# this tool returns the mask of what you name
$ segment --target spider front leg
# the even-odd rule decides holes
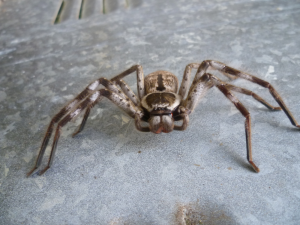
[[[203,63],[192,63],[187,65],[184,74],[180,89],[178,94],[184,99],[185,96],[190,82],[190,78],[192,69],[197,69],[197,72],[190,88],[189,94],[191,99],[190,91],[193,90],[195,91],[195,87],[197,83],[202,77],[205,71],[208,70],[209,66],[210,65],[206,62],[209,60],[205,61],[201,62]],[[251,96],[269,109],[271,110],[278,111],[282,109],[279,107],[275,107],[270,104],[267,102],[262,98],[253,92],[246,89],[242,88],[226,83],[226,87],[230,90],[241,93]],[[190,100],[191,105],[188,107],[192,110],[194,109],[197,102],[196,100]],[[222,73],[226,76],[231,80],[235,79],[239,78],[238,77],[231,75],[227,73]],[[202,91],[200,92],[196,92],[199,93],[206,93],[206,91]],[[200,97],[196,97],[196,99],[201,98],[201,95]]]
[[[40,165],[41,165],[43,156],[52,134],[55,124],[58,123],[77,106],[85,99],[90,95],[102,84],[110,90],[115,92],[119,94],[127,100],[129,98],[122,92],[114,85],[114,82],[118,81],[122,83],[121,79],[126,76],[136,71],[137,76],[138,84],[137,82],[139,96],[142,97],[144,96],[144,77],[142,67],[139,65],[135,65],[121,73],[113,78],[109,82],[106,78],[101,78],[91,83],[73,100],[66,106],[62,109],[54,116],[49,125],[41,146],[35,165],[31,171],[26,175],[29,176],[35,172],[36,172]],[[79,128],[73,135],[74,136],[80,132],[83,129],[90,112],[90,108],[88,108],[85,113],[83,119]],[[118,85],[123,89],[127,85],[122,85]],[[131,99],[137,98],[131,95]],[[130,91],[126,93],[134,93]],[[101,97],[100,98],[98,101],[100,101]]]
[[[32,170],[27,173],[27,177],[28,177],[37,171],[38,167],[41,165],[43,156],[45,152],[47,146],[51,137],[55,124],[57,123],[67,114],[83,99],[88,95],[90,91],[87,86],[87,88],[83,91],[73,100],[66,106],[57,113],[53,118],[50,123],[48,127],[40,148],[40,149],[35,165]]]
[[[185,95],[189,88],[190,80],[192,69],[197,69],[197,73],[194,79],[192,86],[196,83],[203,74],[206,73],[207,69],[209,68],[209,64],[205,63],[203,63],[207,61],[205,61],[201,63],[191,63],[186,66],[180,88],[178,93],[184,100]],[[237,79],[237,77],[229,74],[227,73],[222,73],[231,80],[233,80]]]
[[[246,119],[245,120],[245,131],[246,135],[247,155],[247,159],[248,161],[256,172],[258,172],[260,171],[258,167],[254,164],[252,157],[252,152],[251,133],[251,119],[249,111],[245,108],[239,100],[226,88],[224,84],[222,84],[218,83],[220,84],[215,84],[218,89],[231,101]]]
[[[136,72],[138,81],[137,84],[138,94],[141,99],[144,95],[144,76],[142,68],[140,65],[136,65],[134,66],[133,66],[127,70],[116,76],[110,80],[113,84],[117,85],[121,88],[123,92],[123,96],[127,99],[129,98],[133,104],[137,105],[139,104],[139,100],[138,98],[127,84],[121,78],[125,77],[129,75],[133,72]],[[83,130],[86,123],[88,117],[90,113],[90,109],[88,108],[87,108],[83,117],[80,125],[76,131],[72,134],[72,137],[74,137]],[[117,90],[117,93],[120,93],[120,89],[119,91],[115,85],[114,89]],[[94,83],[97,82],[96,80]]]
[[[244,94],[251,96],[256,100],[262,104],[269,109],[275,111],[280,111],[281,109],[281,107],[275,107],[270,104],[263,99],[259,96],[253,92],[249,90],[239,87],[226,83],[224,84],[227,89],[230,90]]]
[[[279,94],[270,83],[252,75],[246,73],[233,68],[228,66],[223,63],[217,61],[211,60],[205,60],[200,65],[194,80],[195,81],[198,79],[210,68],[217,70],[226,75],[234,76],[234,77],[238,78],[242,78],[257,84],[268,89],[270,93],[285,113],[293,125],[299,128],[300,128],[300,126],[282,99]]]
[[[101,84],[110,90],[118,93],[122,96],[124,97],[125,95],[110,81],[105,78],[99,78],[99,79],[93,82],[89,85],[73,100],[66,106],[57,114],[54,117],[51,121],[49,125],[41,146],[38,157],[35,164],[34,168],[26,175],[29,176],[36,171],[41,164],[42,163],[42,159],[49,141],[51,137],[55,124],[58,123],[79,104],[83,100],[89,95],[95,91],[97,87]],[[84,125],[86,121],[83,121],[83,126],[79,127],[82,129]],[[79,130],[76,132],[80,132],[80,129]],[[88,115],[84,118],[86,119]]]
[[[60,137],[61,131],[61,130],[64,126],[78,115],[85,109],[89,111],[97,102],[99,102],[102,97],[106,97],[132,117],[135,118],[137,115],[140,119],[143,115],[143,113],[129,100],[107,89],[99,89],[101,90],[97,91],[90,96],[81,103],[72,112],[67,115],[58,123],[53,141],[52,147],[50,155],[47,166],[42,170],[41,171],[39,175],[41,175],[47,171],[51,166],[53,162],[54,157],[56,150],[57,144]]]
[[[190,88],[189,93],[186,99],[184,100],[183,105],[185,108],[192,111],[196,106],[200,99],[211,87],[215,86],[232,102],[245,118],[245,127],[247,147],[247,159],[248,161],[256,172],[259,172],[259,168],[255,164],[253,161],[252,156],[251,133],[251,121],[250,114],[246,108],[240,102],[226,87],[226,83],[222,82],[221,80],[210,74],[206,73],[201,76],[195,84]]]

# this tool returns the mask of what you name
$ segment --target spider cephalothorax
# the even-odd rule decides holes
[[[144,110],[145,116],[141,119],[149,123],[149,130],[154,133],[160,133],[162,132],[167,133],[171,132],[174,128],[177,129],[177,126],[174,126],[174,121],[173,114],[177,115],[178,108],[182,99],[180,95],[176,94],[178,87],[178,81],[176,76],[166,71],[158,71],[148,75],[145,80],[145,91],[147,94],[142,98],[141,102],[141,106]]]
[[[220,62],[211,60],[206,60],[201,63],[192,63],[187,65],[184,74],[180,89],[177,77],[171,73],[166,71],[157,71],[148,75],[144,78],[142,67],[138,65],[133,66],[110,80],[104,78],[100,78],[89,85],[73,100],[52,118],[43,141],[35,166],[28,174],[29,176],[38,170],[41,164],[44,153],[56,123],[57,125],[51,151],[50,157],[47,165],[39,174],[43,174],[52,164],[58,140],[61,132],[61,128],[77,116],[83,111],[85,111],[81,124],[73,136],[79,133],[83,129],[92,107],[104,97],[108,98],[115,104],[125,111],[128,115],[135,119],[135,125],[138,130],[145,132],[162,133],[160,132],[168,133],[174,130],[186,130],[189,120],[189,115],[195,108],[202,97],[211,87],[215,86],[232,102],[245,118],[245,125],[247,148],[247,159],[255,171],[259,172],[258,168],[254,163],[252,159],[251,134],[251,126],[250,113],[231,92],[238,92],[251,96],[271,110],[283,110],[294,126],[300,127],[291,113],[277,92],[269,83],[254,76],[240,71],[230,67]],[[274,107],[256,94],[249,90],[226,83],[208,72],[209,69],[217,70],[230,79],[242,78],[262,86],[268,89],[280,107]],[[136,95],[122,79],[134,72],[137,74],[137,86],[138,98]],[[190,75],[193,68],[198,70],[190,87]],[[177,126],[173,121],[179,121],[182,120],[182,124]],[[149,126],[142,126],[141,121],[147,122]]]

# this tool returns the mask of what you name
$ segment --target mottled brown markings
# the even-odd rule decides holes
[[[177,93],[181,96],[182,100],[185,96],[190,82],[190,76],[192,67],[193,69],[193,64],[188,64],[185,69],[183,78],[182,82],[180,86],[179,93]]]
[[[223,67],[222,72],[238,76],[240,73],[240,71],[230,67],[226,66],[224,66],[224,69]]]
[[[34,167],[27,175],[28,176],[36,172],[41,164],[43,156],[52,134],[55,123],[60,123],[60,121],[66,114],[67,116],[66,120],[62,120],[60,125],[66,121],[71,116],[67,115],[72,112],[71,110],[75,107],[80,107],[80,102],[93,93],[100,84],[96,83],[98,82],[114,91],[119,89],[112,83],[117,81],[126,76],[136,71],[138,79],[141,81],[137,86],[142,88],[139,89],[143,90],[143,82],[144,76],[142,70],[142,66],[136,65],[118,75],[111,79],[111,82],[105,78],[101,78],[91,83],[66,106],[55,115],[51,121],[48,127],[45,135]],[[82,130],[89,115],[90,108],[92,108],[96,101],[90,104],[87,108],[79,128],[73,135],[74,136]],[[53,158],[59,137],[58,134],[55,139],[55,143],[53,143],[52,148],[53,150],[50,157],[49,162],[54,159]],[[144,94],[143,91],[139,91],[139,96],[142,98]],[[50,167],[48,166],[40,172],[43,173]],[[138,109],[135,109],[139,111],[139,116],[144,114]],[[124,93],[119,93],[122,95]]]
[[[149,75],[146,76],[145,81],[146,94],[153,92],[154,92],[155,89],[156,91],[156,84],[157,84],[156,80],[156,76],[154,75],[149,74]]]
[[[251,79],[251,81],[260,85],[264,87],[269,88],[270,86],[271,85],[267,82],[256,77],[252,76]]]
[[[160,94],[155,98],[151,99],[150,95],[144,100],[148,100],[147,104],[154,105],[157,107],[171,105],[176,101],[178,102],[171,109],[157,109],[158,117],[153,113],[159,123],[157,132],[163,131],[168,132],[172,130],[182,130],[186,129],[189,120],[188,116],[197,104],[199,99],[203,96],[208,89],[215,86],[231,101],[246,119],[245,124],[247,147],[247,158],[249,162],[253,167],[256,172],[260,171],[252,160],[251,135],[251,119],[248,111],[230,91],[230,90],[253,96],[257,100],[269,108],[275,110],[280,110],[281,107],[288,117],[293,125],[300,127],[278,93],[268,82],[246,73],[237,70],[217,61],[210,60],[206,60],[201,63],[192,63],[186,66],[185,72],[179,92],[180,98],[177,97],[178,81],[176,76],[166,71],[159,71],[149,74],[145,79],[142,71],[142,67],[138,65],[133,66],[127,70],[116,76],[109,81],[105,78],[101,78],[93,82],[78,95],[66,106],[58,113],[54,116],[49,125],[45,136],[43,140],[35,166],[27,175],[30,175],[37,170],[41,163],[42,158],[56,123],[58,123],[56,130],[48,165],[40,173],[44,172],[51,166],[62,127],[70,121],[78,116],[81,111],[85,110],[84,117],[78,130],[72,135],[74,136],[82,130],[90,112],[90,109],[105,96],[135,119],[136,129],[147,132],[152,131],[149,127],[141,127],[141,120],[147,121],[151,115],[143,106],[138,103],[138,99],[128,86],[120,79],[136,71],[138,83],[137,86],[139,98],[142,99],[145,93],[151,93]],[[280,107],[273,107],[256,94],[248,90],[230,85],[206,72],[209,68],[218,70],[231,79],[242,78],[258,84],[269,89],[270,93],[278,103]],[[197,68],[197,72],[190,88],[187,98],[179,103],[180,99],[183,99],[189,85],[191,70]],[[177,126],[172,123],[173,119],[174,121],[183,120],[182,126]],[[101,83],[106,89],[95,91]],[[172,109],[174,114],[173,118],[170,117]],[[120,86],[123,92],[119,89],[116,85]],[[149,114],[144,116],[144,112]]]
[[[222,93],[231,101],[246,119],[245,122],[245,126],[247,145],[247,158],[249,162],[252,166],[255,171],[259,173],[259,169],[252,160],[251,132],[251,122],[250,114],[248,111],[230,91],[229,89],[233,89],[235,91],[253,96],[253,97],[272,109],[277,110],[281,108],[277,107],[273,107],[257,95],[251,91],[233,86],[234,85],[227,84],[211,74],[205,73],[198,80],[194,79],[197,82],[191,86],[187,100],[185,101],[185,105],[193,107],[193,104],[189,104],[197,101],[192,92],[202,85],[202,90],[198,90],[204,93],[206,89],[213,85],[217,86]],[[275,99],[284,110],[286,109],[287,111],[286,113],[290,119],[293,125],[299,126],[291,115],[287,108],[284,104],[282,100],[272,86],[265,81],[261,82],[259,78],[255,79],[251,79],[251,74],[246,76],[242,76],[241,78],[247,79],[253,82],[257,82],[259,84],[268,88]],[[235,74],[242,74],[238,71],[233,69],[225,69],[226,73],[235,71]],[[199,94],[199,91],[194,92]],[[193,109],[192,107],[187,109]]]
[[[162,74],[158,74],[157,77],[157,84],[158,84],[156,88],[157,91],[162,91],[166,90],[166,89],[163,82],[163,78]]]
[[[270,83],[252,75],[245,73],[230,67],[220,62],[211,60],[207,60],[202,63],[208,65],[214,69],[216,69],[220,71],[220,72],[227,73],[236,77],[245,79],[252,82],[269,89],[269,91],[274,98],[285,113],[286,115],[294,126],[299,127],[300,127],[296,120],[281,98],[277,92],[270,84]]]
[[[245,118],[247,116],[250,114],[249,112],[239,101],[224,85],[217,85],[217,86],[222,93],[232,102]]]
[[[248,161],[256,172],[259,172],[259,169],[252,160],[252,154],[251,135],[251,121],[250,114],[247,109],[243,106],[233,94],[223,85],[216,84],[216,85],[221,92],[232,102],[245,118],[245,126],[247,149],[247,157]]]
[[[145,90],[146,94],[147,94],[159,91],[172,92],[177,93],[178,87],[178,80],[176,76],[169,72],[165,71],[158,71],[151,73],[145,77]]]
[[[139,80],[138,84],[137,82],[138,90],[138,95],[140,99],[145,95],[143,94],[145,94],[143,90],[144,84],[144,76],[142,66],[138,65],[135,65],[121,73],[110,80],[113,82],[121,80],[126,76],[134,72],[136,72],[137,80]]]
[[[78,100],[82,100],[90,93],[90,89],[86,89],[74,99]]]
[[[191,85],[191,86],[188,93],[188,97],[191,97],[191,99],[187,98],[188,99],[184,100],[183,105],[188,109],[192,111],[193,111],[201,98],[206,94],[207,90],[211,88],[213,85],[212,79],[211,81],[209,78],[209,74],[205,74],[199,78],[194,85]]]
[[[138,98],[136,96],[132,90],[130,88],[123,80],[119,80],[118,82],[117,80],[117,83],[121,88],[126,96],[130,97],[129,98],[132,102],[134,104],[137,106],[139,102]]]
[[[73,100],[69,103],[54,116],[50,123],[48,127],[41,146],[36,162],[34,168],[26,175],[29,176],[37,170],[40,165],[41,165],[43,156],[45,152],[47,146],[52,135],[53,129],[55,124],[59,122],[64,115],[69,112],[72,108],[76,106],[77,102],[84,98],[83,96],[87,96],[90,90],[87,88],[85,88],[80,94],[76,96],[74,100]]]
[[[178,87],[178,80],[176,76],[172,74],[168,73],[170,74],[163,75],[163,84],[167,91],[168,91],[172,92],[177,93]]]
[[[258,101],[266,107],[271,110],[281,110],[281,107],[275,107],[270,104],[267,102],[262,98],[253,92],[249,90],[243,88],[237,87],[233,85],[229,84],[225,84],[226,88],[233,91],[245,94],[251,96],[256,100]]]
[[[86,99],[74,110],[63,118],[64,119],[60,120],[57,126],[55,134],[53,141],[52,147],[50,155],[47,166],[39,173],[42,174],[48,169],[51,167],[54,157],[56,149],[57,144],[60,136],[61,130],[62,127],[64,126],[75,117],[89,104],[91,100],[90,99]],[[39,166],[40,165],[36,165],[32,171],[27,175],[29,175],[36,170]]]
[[[83,130],[86,123],[88,117],[90,113],[91,108],[95,105],[93,104],[91,104],[91,106],[87,108],[84,115],[81,123],[77,130],[72,134],[72,138],[73,137],[79,133]]]
[[[148,95],[146,99],[146,101],[147,105],[151,108],[155,106],[156,105],[164,105],[162,104],[168,105],[168,106],[173,104],[175,102],[176,98],[176,96],[174,94],[170,93],[153,93],[149,95]]]

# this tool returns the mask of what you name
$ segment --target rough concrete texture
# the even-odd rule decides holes
[[[252,116],[253,148],[253,157],[261,172],[256,174],[246,160],[246,145],[244,129],[244,118],[228,100],[215,88],[210,90],[190,117],[190,125],[186,131],[158,135],[136,131],[133,120],[107,100],[95,106],[83,132],[72,140],[71,134],[79,123],[71,123],[64,128],[52,167],[43,175],[26,178],[26,174],[34,165],[43,136],[52,117],[69,101],[81,91],[92,81],[102,76],[110,78],[135,64],[143,65],[145,74],[161,69],[173,72],[181,81],[185,66],[192,62],[200,62],[206,59],[215,59],[269,81],[281,95],[296,119],[300,122],[300,72],[300,2],[296,0],[252,0],[230,1],[226,0],[210,1],[199,0],[187,1],[155,0],[105,1],[104,8],[101,0],[86,1],[79,20],[78,16],[81,0],[65,1],[65,7],[58,24],[53,24],[60,5],[60,0],[43,1],[33,0],[1,0],[0,5],[0,211],[0,224],[212,224],[300,224],[300,145],[299,140],[300,130],[293,126],[283,112],[271,112],[251,97],[237,94],[242,103],[248,108]],[[277,105],[267,90],[244,80],[235,80],[234,84],[247,88],[257,93],[271,103]],[[136,79],[134,74],[125,80],[136,91]],[[223,79],[222,75],[214,73]]]

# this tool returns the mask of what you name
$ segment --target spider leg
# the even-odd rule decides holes
[[[251,96],[256,100],[258,101],[266,107],[271,110],[276,111],[280,111],[281,109],[281,107],[275,107],[273,106],[267,102],[262,98],[253,92],[247,89],[242,88],[226,83],[222,81],[216,77],[214,78],[217,79],[224,84],[227,89],[230,90],[244,94]]]
[[[209,67],[210,66],[205,63],[191,63],[186,66],[181,84],[178,95],[179,94],[183,100],[189,88],[190,80],[192,69],[197,69],[197,72],[193,83],[192,86],[196,85],[195,84],[199,79],[206,71]],[[234,80],[238,78],[235,76],[233,76],[227,73],[222,73],[226,76],[231,80]]]
[[[116,82],[116,85],[113,82],[110,81],[105,78],[100,78],[99,80],[101,84],[105,86],[108,89],[120,95],[128,101],[130,101],[136,106],[138,105],[139,101],[137,97],[127,84],[122,80],[118,80],[114,82]],[[90,109],[93,107],[88,107],[85,112],[84,117],[83,115],[82,121],[79,127],[72,135],[73,138],[75,136],[83,130],[86,123],[88,117],[90,113]],[[117,84],[118,85],[122,88],[123,92],[120,92],[122,91],[118,89]],[[101,101],[102,98],[98,100]]]
[[[52,119],[48,127],[41,146],[35,165],[32,170],[27,173],[27,177],[36,172],[42,162],[43,154],[44,156],[45,151],[53,132],[54,126],[57,123],[83,100],[95,91],[101,83],[101,78],[91,83],[78,95],[67,105],[58,112]],[[133,72],[136,72],[138,81],[137,85],[138,87],[138,93],[140,98],[144,96],[144,76],[142,68],[140,65],[135,65],[121,73],[110,80],[113,82],[117,81]],[[79,133],[83,129],[87,119],[89,115],[89,110],[87,110],[80,125],[78,130],[74,134],[73,136]],[[120,91],[116,89],[118,93]],[[121,94],[124,96],[124,93]]]
[[[48,127],[41,146],[40,149],[35,165],[32,170],[27,173],[27,177],[36,172],[38,168],[41,164],[42,160],[44,154],[50,138],[52,138],[51,137],[53,130],[55,124],[60,121],[62,117],[66,115],[80,100],[82,98],[86,95],[86,91],[84,89],[84,91],[80,93],[77,97],[66,106],[64,108],[60,110],[60,112],[55,115],[51,121]]]
[[[203,74],[203,72],[207,70],[209,68],[209,64],[204,61],[204,63],[193,63],[189,64],[186,66],[182,82],[180,87],[179,94],[183,99],[186,94],[190,82],[190,78],[192,69],[197,69],[197,72],[193,83],[191,87],[191,89],[192,89]],[[279,107],[275,107],[270,104],[267,102],[262,98],[253,92],[249,90],[242,88],[226,83],[226,87],[231,90],[237,92],[252,96],[255,99],[271,110],[278,111],[282,109]],[[227,76],[231,80],[239,78],[236,76],[234,76],[224,72],[222,73]]]
[[[183,107],[191,111],[192,112],[198,104],[200,99],[205,95],[208,90],[209,89],[214,86],[214,84],[209,75],[207,73],[199,78],[197,82],[194,82],[194,83],[190,88],[186,99],[182,102]]]
[[[80,126],[78,128],[72,135],[72,137],[74,137],[84,129],[87,119],[90,113],[91,108],[89,106],[86,110],[81,122]]]
[[[257,84],[263,87],[268,88],[270,93],[277,102],[281,108],[285,113],[293,125],[297,127],[300,127],[296,120],[282,99],[279,94],[270,83],[252,75],[243,72],[228,66],[223,63],[217,61],[211,60],[205,60],[200,65],[194,80],[195,83],[204,73],[206,73],[207,68],[211,68],[217,70],[226,75],[227,74],[234,76],[238,78],[242,78]]]
[[[113,83],[109,80],[105,78],[99,78],[99,79],[93,82],[92,85],[94,85],[98,87],[101,84],[106,88],[109,90],[119,94],[119,95],[128,100],[128,97]],[[72,135],[73,138],[75,136],[83,130],[86,123],[88,117],[90,113],[90,109],[93,107],[88,107],[86,110],[81,122],[80,126],[79,127]],[[102,100],[102,96],[101,98],[97,101],[101,101]]]
[[[141,122],[141,116],[138,115],[138,113],[135,117],[135,123],[136,129],[142,132],[150,132],[150,128],[148,127],[142,127]]]
[[[127,84],[122,80],[120,79],[122,78],[131,74],[131,73],[136,71],[137,75],[138,82],[137,85],[139,96],[143,96],[144,94],[144,76],[142,68],[140,65],[135,65],[110,80],[110,86],[115,88],[110,88],[110,90],[120,94],[121,92],[117,87],[116,85],[120,86],[120,87],[123,91],[122,96],[128,98],[137,106],[139,102],[139,100],[137,97]],[[72,137],[76,136],[79,133],[83,130],[88,117],[90,113],[90,110],[86,110],[86,111],[82,119],[82,121],[78,129],[73,133]],[[95,80],[90,86],[94,86],[93,85],[98,87],[99,83],[100,83],[99,80]],[[108,86],[103,85],[106,87]]]
[[[77,105],[84,99],[89,95],[101,84],[111,90],[117,92],[123,96],[125,96],[113,83],[105,78],[100,78],[89,85],[73,100],[58,113],[57,113],[51,121],[49,125],[41,146],[35,165],[31,171],[27,174],[27,177],[34,173],[42,163],[42,159],[49,141],[51,137],[53,130],[55,124],[57,123]],[[83,119],[83,124],[81,125],[78,131],[80,132],[80,128],[82,130],[85,124],[85,122]],[[88,116],[89,115],[85,115],[84,119],[86,120]]]
[[[196,73],[194,81],[192,85],[192,88],[200,78],[206,71],[209,67],[210,66],[206,64],[208,63],[191,63],[186,66],[184,72],[183,76],[179,90],[178,94],[184,99],[185,95],[189,88],[191,76],[192,69],[197,69],[197,73]],[[222,73],[226,76],[231,80],[234,80],[238,78],[235,76],[233,76],[227,73]]]
[[[247,159],[248,161],[256,172],[259,172],[259,168],[257,167],[253,161],[252,157],[252,153],[251,134],[251,119],[249,111],[245,108],[241,102],[227,89],[226,86],[221,83],[219,84],[215,84],[218,89],[232,102],[245,118],[245,131],[246,135],[247,155]]]
[[[245,129],[246,133],[247,151],[247,159],[248,161],[256,172],[259,172],[259,168],[254,164],[252,157],[251,133],[251,121],[250,114],[246,108],[242,104],[230,91],[227,87],[226,84],[216,77],[208,73],[203,74],[195,84],[190,88],[189,93],[187,97],[183,103],[184,108],[192,111],[196,106],[201,98],[211,87],[215,86],[232,102],[245,118]]]
[[[144,82],[144,76],[142,66],[138,65],[135,65],[120,74],[111,79],[112,82],[117,82],[121,80],[121,79],[134,72],[136,72],[137,76],[137,85],[139,100],[140,98],[141,100],[145,93]]]
[[[59,139],[62,127],[64,126],[70,121],[80,114],[80,112],[86,108],[87,108],[88,112],[103,96],[107,98],[122,109],[133,118],[139,117],[140,119],[143,115],[143,113],[129,100],[110,90],[106,89],[101,89],[98,91],[94,92],[91,96],[87,98],[78,105],[73,111],[68,114],[58,123],[55,134],[54,138],[50,155],[47,166],[42,170],[41,171],[39,175],[41,175],[47,171],[51,166],[53,162],[54,156],[56,151],[56,147]]]
[[[120,86],[122,90],[125,94],[126,95],[129,97],[132,102],[133,103],[137,106],[139,104],[139,100],[135,94],[131,89],[126,83],[126,82],[122,80],[118,80],[117,79],[116,84]]]
[[[54,157],[58,141],[60,137],[61,129],[64,126],[70,121],[74,118],[87,106],[88,102],[93,100],[97,99],[99,94],[96,92],[90,97],[85,100],[76,107],[73,111],[68,114],[58,123],[55,134],[54,138],[50,155],[49,160],[47,166],[38,174],[41,175],[48,169],[49,169],[52,164]]]
[[[192,64],[188,64],[185,69],[183,77],[179,91],[179,93],[178,93],[182,98],[183,100],[185,96],[187,91],[188,91],[188,89],[190,82],[191,73],[192,69],[198,69],[200,65],[199,63],[190,63]]]
[[[175,125],[174,126],[174,130],[177,130],[182,131],[186,129],[189,123],[189,119],[188,112],[185,112],[177,116],[181,117],[181,118],[183,121],[181,126]]]

